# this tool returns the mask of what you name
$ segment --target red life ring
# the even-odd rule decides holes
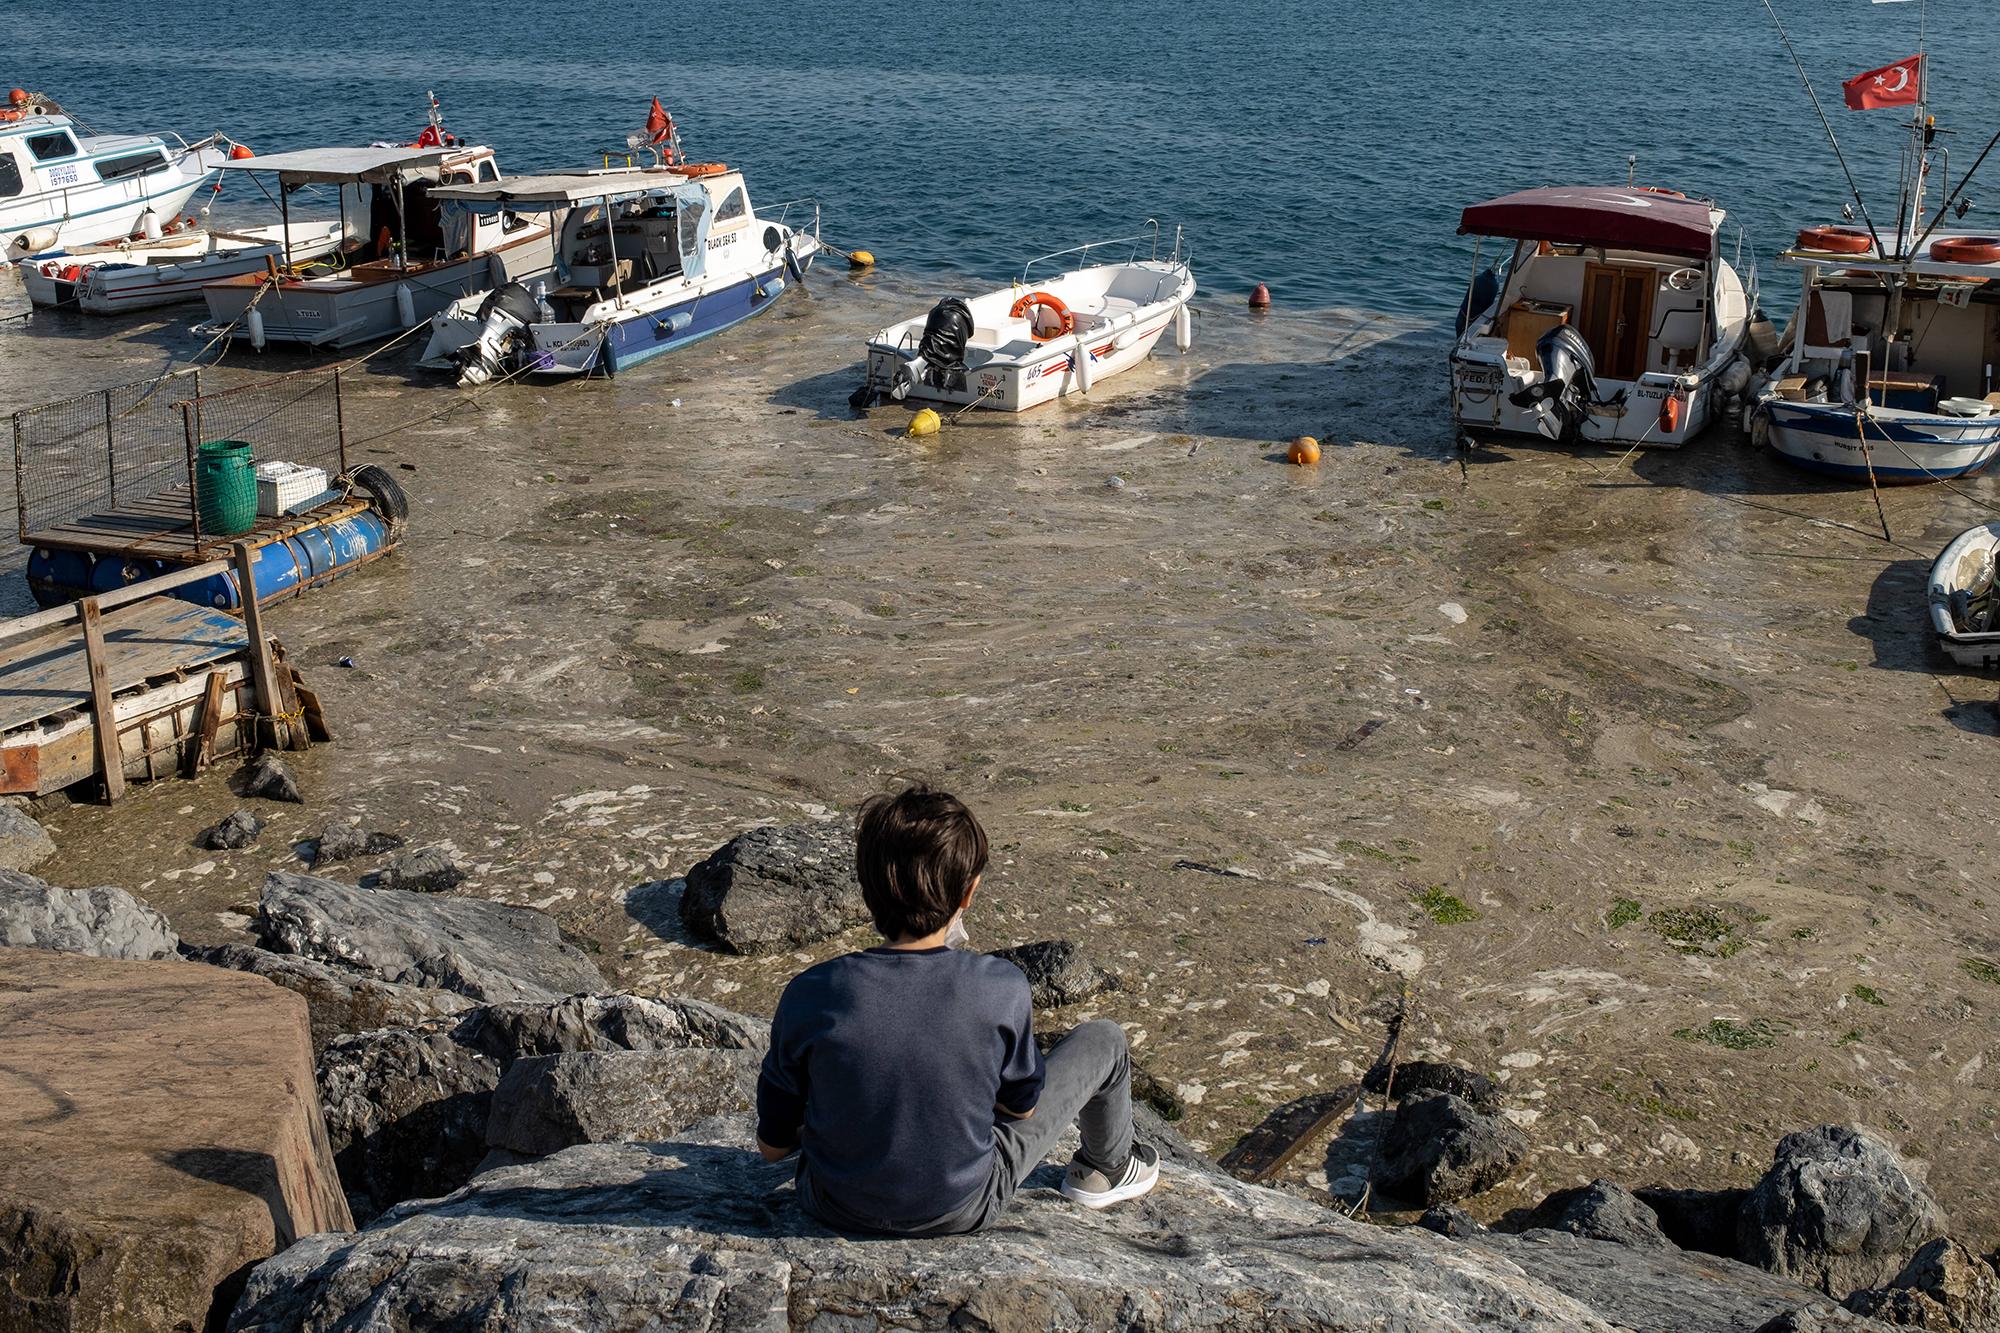
[[[1635,188],[1641,192],[1655,194],[1673,198],[1679,198],[1684,199],[1688,197],[1684,192],[1662,187],[1642,186]]]
[[[1074,333],[1075,324],[1074,315],[1060,299],[1044,291],[1033,291],[1018,299],[1011,308],[1010,315],[1014,318],[1021,318],[1030,310],[1038,307],[1050,310],[1057,317],[1058,327],[1044,333],[1038,321],[1031,320],[1031,337],[1034,342],[1043,343]]]
[[[1796,245],[1798,249],[1840,254],[1864,254],[1873,247],[1873,240],[1868,233],[1850,228],[1822,226],[1803,229],[1798,233]]]
[[[1930,257],[1939,262],[1982,264],[2000,262],[2000,237],[1948,237],[1937,241],[1931,246]]]
[[[729,169],[725,163],[684,163],[670,169],[690,179],[701,179],[726,173]]]

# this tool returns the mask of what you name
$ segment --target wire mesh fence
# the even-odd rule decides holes
[[[249,443],[255,463],[284,462],[324,469],[329,481],[347,470],[339,370],[295,373],[212,393],[202,393],[198,372],[99,391],[16,413],[13,421],[18,531],[21,542],[89,526],[92,519],[120,519],[128,531],[136,518],[159,531],[184,531],[198,546],[205,535],[196,494],[200,445],[214,440]]]

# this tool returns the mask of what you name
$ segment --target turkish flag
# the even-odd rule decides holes
[[[1921,99],[1924,56],[1920,54],[1856,76],[1843,84],[1845,104],[1849,109],[1861,110],[1918,103]]]
[[[656,95],[653,99],[645,127],[649,137],[649,142],[656,144],[669,140],[672,136],[673,122]]]

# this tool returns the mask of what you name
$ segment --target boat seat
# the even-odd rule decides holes
[[[1700,343],[1703,325],[1701,312],[1689,309],[1667,311],[1663,318],[1656,341],[1664,349],[1686,350],[1696,348]]]

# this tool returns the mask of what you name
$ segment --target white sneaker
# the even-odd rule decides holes
[[[1157,1150],[1136,1142],[1122,1172],[1114,1179],[1073,1157],[1059,1189],[1065,1197],[1087,1208],[1100,1209],[1148,1194],[1159,1180],[1159,1166]]]

